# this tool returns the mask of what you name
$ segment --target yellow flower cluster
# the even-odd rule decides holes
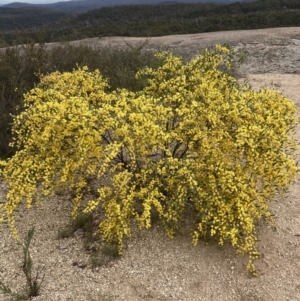
[[[125,90],[106,92],[107,84],[98,71],[91,72],[84,68],[61,74],[56,72],[42,78],[41,83],[25,96],[25,109],[14,121],[14,145],[20,150],[6,162],[1,162],[0,173],[8,183],[9,189],[4,209],[12,230],[16,234],[14,223],[14,212],[24,198],[29,208],[40,193],[47,195],[67,186],[75,192],[72,214],[75,218],[79,209],[87,213],[101,209],[103,218],[100,223],[99,230],[104,240],[118,243],[121,254],[124,238],[130,236],[130,225],[134,219],[142,229],[151,227],[152,215],[156,213],[171,238],[175,235],[183,218],[188,215],[194,226],[191,234],[195,245],[200,238],[215,237],[221,245],[227,241],[240,253],[249,255],[248,272],[256,273],[253,261],[260,255],[256,249],[256,224],[259,219],[266,218],[272,221],[268,204],[278,191],[288,188],[298,171],[295,161],[296,142],[293,133],[297,123],[295,104],[279,93],[265,89],[257,92],[238,84],[237,80],[223,70],[230,67],[233,52],[224,46],[217,46],[215,51],[206,50],[203,54],[185,64],[180,58],[166,52],[157,54],[163,63],[156,69],[147,68],[139,71],[137,77],[147,79],[147,85],[143,90],[135,93]],[[84,192],[90,190],[90,178],[97,179],[101,184],[96,197],[83,204]]]

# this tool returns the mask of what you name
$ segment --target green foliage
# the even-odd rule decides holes
[[[14,300],[25,300],[26,298],[25,296],[21,295],[18,294],[14,292],[0,280],[0,291],[2,294],[10,297]]]
[[[90,212],[89,214],[81,213],[76,218],[71,221],[71,225],[67,227],[64,229],[59,230],[58,238],[68,238],[70,237],[79,229],[83,230],[86,233],[92,233],[94,229],[92,229],[93,223],[93,216]]]
[[[41,267],[37,269],[35,276],[33,276],[33,263],[32,259],[30,255],[29,247],[34,234],[34,227],[28,231],[28,232],[23,245],[23,259],[22,270],[25,276],[26,280],[26,295],[21,295],[12,291],[12,290],[1,281],[0,282],[0,292],[5,295],[9,296],[13,298],[13,300],[26,300],[32,297],[35,297],[39,295],[40,289],[44,279],[44,274],[40,280],[40,274],[42,270]]]
[[[28,35],[30,39],[39,42],[48,42],[72,40],[76,40],[89,37],[110,36],[160,36],[174,34],[186,34],[206,32],[230,30],[255,29],[273,27],[300,26],[300,5],[298,0],[259,0],[252,2],[238,2],[226,5],[203,3],[196,3],[184,4],[180,3],[171,5],[134,5],[107,7],[90,11],[67,18],[59,22],[53,22],[51,26],[35,27],[31,29],[24,18],[25,23],[24,28],[28,28]],[[1,39],[3,44],[14,45],[19,36],[19,32],[4,32]],[[44,23],[48,22],[46,17]]]
[[[29,249],[31,241],[33,237],[35,229],[33,227],[32,229],[28,231],[23,248],[23,256],[24,256],[22,269],[24,274],[26,278],[27,286],[27,295],[29,298],[38,296],[40,291],[40,289],[44,279],[44,274],[40,280],[40,274],[42,271],[41,267],[37,269],[35,276],[33,276],[33,263],[32,258],[31,258]]]
[[[135,76],[146,83],[143,89],[136,92],[125,89],[108,90],[108,84],[99,71],[89,71],[87,67],[64,73],[55,72],[42,78],[40,84],[25,95],[24,111],[14,118],[14,146],[18,150],[14,156],[1,164],[0,172],[9,186],[6,203],[2,206],[3,220],[8,220],[13,234],[17,236],[14,220],[14,213],[21,202],[26,201],[29,209],[33,202],[40,202],[40,195],[48,195],[67,187],[73,192],[71,216],[75,219],[80,212],[89,213],[96,212],[99,216],[99,232],[103,240],[110,244],[118,244],[118,254],[122,253],[124,239],[130,236],[133,220],[141,228],[151,228],[154,212],[170,238],[180,230],[182,220],[189,218],[193,244],[197,244],[200,238],[215,238],[221,246],[228,241],[239,253],[249,255],[248,271],[255,274],[254,260],[260,255],[255,247],[257,222],[263,218],[272,221],[269,203],[279,191],[286,191],[298,172],[295,160],[296,141],[292,133],[297,124],[296,107],[291,101],[277,92],[266,89],[256,92],[241,84],[231,74],[233,52],[225,47],[217,46],[214,51],[206,50],[203,54],[187,63],[170,53],[163,52],[156,55],[162,63],[156,68],[143,68]],[[96,195],[90,192],[97,189]]]
[[[85,250],[94,252],[98,251],[93,247],[93,242],[95,241],[95,237],[94,235],[96,228],[95,221],[94,217],[92,213],[81,213],[77,215],[75,219],[72,219],[70,225],[69,225],[65,228],[59,230],[58,234],[58,238],[61,239],[72,237],[77,230],[82,230],[84,234],[84,246]]]
[[[118,87],[126,88],[135,91],[143,88],[143,81],[135,81],[135,73],[141,68],[145,66],[157,66],[159,62],[152,51],[144,51],[144,48],[148,42],[148,39],[143,42],[132,45],[121,44],[122,48],[102,47],[103,48],[91,47],[82,45],[76,46],[66,43],[48,49],[44,44],[35,45],[29,44],[6,49],[0,53],[0,157],[9,157],[16,151],[8,146],[11,141],[11,125],[13,121],[12,117],[18,114],[23,108],[23,95],[39,83],[41,74],[47,74],[56,71],[64,72],[73,70],[76,66],[89,66],[90,70],[100,69],[102,74],[109,79],[110,89],[114,90]]]
[[[112,243],[106,243],[101,247],[97,248],[91,255],[90,258],[90,262],[92,269],[94,269],[98,267],[100,267],[110,262],[120,256],[118,248],[118,244]]]
[[[57,11],[35,7],[10,8],[6,7],[0,7],[0,25],[1,31],[14,31],[17,29],[23,30],[29,28],[33,28],[38,27],[43,25],[61,20],[69,15],[64,13]]]
[[[95,244],[96,240],[95,232],[97,227],[97,221],[92,213],[84,213],[80,212],[73,220],[72,218],[70,225],[63,229],[59,229],[58,238],[61,239],[72,237],[78,229],[82,230],[84,236],[83,241],[84,249],[90,253],[90,262],[92,269],[102,266],[108,263],[119,256],[118,249],[118,245],[114,243],[105,243],[101,245]]]
[[[11,140],[11,131],[12,115],[16,115],[23,105],[23,94],[31,89],[39,80],[37,73],[44,64],[45,60],[45,52],[43,47],[35,47],[31,44],[24,47],[23,46],[6,49],[4,52],[0,52],[0,156],[6,157],[12,155],[12,150],[7,146]]]

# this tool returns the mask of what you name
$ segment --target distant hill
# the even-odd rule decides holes
[[[23,7],[34,6],[34,5],[27,3],[18,2],[14,2],[9,4],[4,5],[0,5],[3,7],[12,8],[18,8]]]
[[[300,26],[300,0],[261,0],[226,4],[208,3],[179,3],[183,1],[193,1],[191,0],[151,0],[151,5],[146,5],[149,0],[143,0],[143,5],[111,5],[118,3],[129,3],[128,0],[109,0],[110,6],[97,9],[93,9],[83,13],[66,13],[56,8],[71,3],[78,5],[97,3],[108,3],[103,0],[90,0],[86,1],[79,1],[61,2],[49,5],[26,5],[20,7],[17,2],[0,8],[0,47],[30,42],[58,42],[69,41],[95,37],[120,36],[150,37],[168,35],[246,29],[256,29],[278,27]],[[142,0],[130,0],[136,3]],[[10,7],[12,4],[15,8]]]
[[[26,6],[37,7],[45,8],[70,14],[77,14],[104,7],[108,7],[122,5],[155,5],[160,4],[189,3],[209,3],[228,4],[236,2],[236,0],[181,0],[175,1],[153,0],[74,0],[70,1],[66,1],[49,4],[34,4],[15,2],[8,4],[2,6],[2,7],[15,8],[21,8]],[[238,2],[252,2],[256,0],[244,0]]]
[[[9,31],[29,29],[39,27],[48,24],[56,22],[64,19],[69,15],[63,12],[56,11],[52,9],[28,5],[25,4],[25,6],[19,7],[17,6],[13,7],[5,6],[0,7],[0,31],[5,32]]]

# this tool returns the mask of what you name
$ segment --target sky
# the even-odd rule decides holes
[[[0,5],[2,5],[15,2],[23,3],[40,4],[53,3],[65,1],[71,1],[69,0],[0,0]]]

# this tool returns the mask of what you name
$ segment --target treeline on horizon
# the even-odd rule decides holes
[[[70,16],[60,13],[56,16],[51,12],[47,11],[43,14],[40,9],[38,18],[35,9],[25,9],[19,15],[15,12],[14,17],[0,12],[0,47],[4,47],[23,43],[34,42],[42,43],[51,42],[60,42],[81,39],[91,37],[116,36],[143,36],[147,37],[177,34],[186,34],[227,30],[256,29],[274,27],[300,26],[300,0],[259,0],[254,2],[246,3],[237,2],[232,4],[225,5],[201,3],[193,4],[153,5],[135,5],[107,7],[91,11],[74,16]]]

